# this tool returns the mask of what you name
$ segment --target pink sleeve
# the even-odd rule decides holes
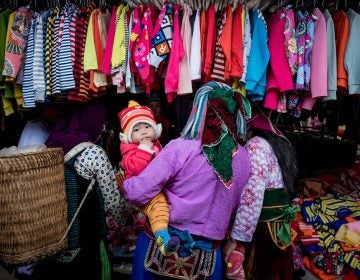
[[[274,111],[277,109],[279,97],[279,91],[277,83],[274,76],[274,74],[270,69],[267,74],[267,81],[265,97],[264,102],[264,107]]]
[[[134,58],[135,54],[136,56],[136,51],[134,47],[136,41],[141,33],[141,25],[140,18],[139,14],[138,7],[135,7],[134,11],[133,9],[133,14],[132,27],[130,36],[129,41],[129,46],[128,51],[130,54],[130,59],[131,59],[133,63],[135,63]]]
[[[179,7],[174,7],[175,10],[174,15],[174,28],[172,45],[171,52],[166,75],[165,80],[165,92],[170,93],[177,92],[178,90],[180,64],[180,62],[184,54],[183,40],[182,40],[178,14],[179,12]]]
[[[110,75],[110,69],[112,53],[114,41],[115,34],[116,16],[116,9],[118,9],[114,6],[111,17],[110,22],[107,38],[102,65],[100,70],[104,73],[108,75]]]
[[[317,21],[315,21],[314,32],[314,38],[312,51],[311,58],[311,92],[313,98],[327,96],[327,41],[326,24],[325,19],[323,15],[319,9],[314,9],[313,15],[317,17]]]
[[[282,92],[294,89],[293,81],[289,63],[286,56],[285,41],[285,37],[284,33],[285,29],[285,23],[286,19],[282,15],[282,11],[278,11],[269,21],[269,33],[268,45],[270,54],[270,59],[271,71],[273,72],[279,91]]]

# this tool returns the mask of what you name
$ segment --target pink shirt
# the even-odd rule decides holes
[[[313,98],[327,96],[327,43],[326,22],[324,16],[321,11],[317,8],[315,8],[312,15],[317,17],[317,21],[315,21],[314,32],[314,38],[312,51],[311,64],[311,92]]]
[[[172,102],[175,97],[172,93],[176,93],[178,89],[179,77],[180,62],[184,55],[184,50],[183,41],[181,35],[179,20],[179,11],[180,5],[174,5],[174,25],[172,45],[171,52],[165,79],[165,92],[167,93],[168,101]]]
[[[268,35],[269,33],[268,45],[270,53],[270,64],[271,68],[268,72],[267,81],[267,90],[264,103],[264,107],[274,110],[278,109],[277,108],[278,98],[278,93],[294,89],[291,71],[288,60],[286,56],[286,50],[285,37],[284,33],[286,20],[281,9],[271,16],[268,22]]]
[[[114,6],[112,12],[110,20],[109,27],[104,54],[104,55],[102,63],[101,68],[100,70],[104,73],[108,75],[110,75],[111,61],[113,47],[115,34],[116,24],[116,12],[117,8],[118,7]]]
[[[313,18],[317,19],[314,23],[314,37],[311,58],[311,82],[310,86],[311,90],[311,94],[307,94],[304,98],[302,109],[312,110],[316,100],[315,98],[327,96],[327,34],[325,17],[318,8],[315,8],[313,12]]]

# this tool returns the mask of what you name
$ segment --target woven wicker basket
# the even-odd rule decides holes
[[[61,148],[55,148],[40,152],[0,157],[0,261],[10,264],[16,264],[35,261],[48,256],[53,255],[66,247],[67,239],[63,237],[67,227],[67,210],[65,189],[64,168],[64,156]]]

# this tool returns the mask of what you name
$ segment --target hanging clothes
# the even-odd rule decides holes
[[[348,8],[347,14],[349,21],[349,36],[347,44],[345,53],[344,62],[345,68],[348,74],[348,86],[349,94],[360,94],[360,54],[359,50],[360,42],[359,38],[360,22],[360,15],[353,10]]]
[[[165,14],[162,18],[160,28],[154,36],[152,40],[152,44],[153,44],[150,55],[150,64],[156,68],[158,68],[161,62],[168,57],[171,51],[172,41],[173,35],[172,31],[173,27],[172,10],[172,5],[170,4],[166,6]],[[154,31],[156,31],[156,27]]]
[[[207,11],[207,24],[206,45],[206,55],[204,63],[204,67],[203,71],[204,75],[203,79],[205,83],[211,80],[211,76],[215,54],[216,42],[216,20],[215,7],[213,3],[211,3]]]
[[[295,17],[294,12],[293,10],[289,8],[285,8],[283,11],[283,15],[285,18],[285,27],[284,34],[285,38],[286,54],[291,72],[292,76],[296,75],[297,69],[297,44],[296,40],[295,23]]]
[[[233,13],[232,8],[230,4],[228,4],[226,8],[226,21],[223,28],[223,31],[219,39],[219,42],[223,51],[224,55],[225,63],[225,70],[224,77],[226,81],[229,81],[232,68],[232,59],[231,61],[232,53],[232,33],[233,17]]]
[[[64,16],[64,25],[63,29],[62,36],[59,41],[59,60],[58,65],[59,69],[59,73],[60,91],[67,91],[75,88],[75,82],[73,72],[71,45],[70,28],[71,20],[76,9],[76,5],[72,5],[66,6],[66,4],[63,10]]]
[[[11,30],[6,48],[3,72],[2,74],[11,78],[14,80],[19,76],[20,76],[21,81],[23,73],[21,72],[22,62],[25,58],[26,52],[26,48],[28,37],[30,31],[33,14],[33,12],[26,8],[22,7],[17,10],[13,21]]]
[[[251,34],[251,30],[250,13],[248,8],[245,8],[243,12],[243,17],[244,21],[243,26],[244,26],[244,30],[243,35],[244,33],[243,50],[243,72],[242,76],[240,80],[241,82],[245,83],[246,79],[248,64],[252,41]]]
[[[192,11],[190,7],[186,4],[184,4],[183,9],[183,16],[181,28],[181,36],[183,41],[184,55],[180,63],[179,77],[178,90],[178,95],[182,95],[192,93],[192,85],[190,71],[190,63],[191,41],[191,33],[190,18]]]
[[[213,67],[211,76],[212,80],[220,82],[225,82],[225,57],[220,43],[220,39],[223,31],[223,28],[226,22],[226,16],[227,14],[225,10],[222,12],[222,16],[217,18],[217,30],[218,30],[215,53],[215,58],[213,63]]]
[[[343,11],[336,11],[332,16],[334,24],[335,32],[336,47],[337,63],[337,84],[338,90],[347,90],[348,86],[348,77],[347,72],[345,68],[344,61],[345,53],[349,36],[349,20],[347,14]]]
[[[33,76],[34,48],[35,31],[37,23],[38,14],[36,12],[34,15],[34,19],[32,20],[29,32],[27,44],[26,56],[24,68],[24,72],[23,85],[22,92],[24,100],[24,107],[35,107],[35,95],[33,94],[34,90]]]
[[[191,43],[190,60],[190,70],[191,80],[199,80],[201,77],[201,44],[200,23],[200,11],[201,10],[197,9],[194,23]]]
[[[258,101],[263,100],[265,92],[266,82],[266,70],[269,62],[270,56],[269,50],[267,44],[268,37],[267,36],[267,29],[265,20],[260,10],[256,9],[251,14],[251,32],[252,38],[251,47],[247,69],[246,78],[245,88],[249,97],[251,101]]]
[[[284,12],[280,10],[273,14],[268,21],[268,34],[269,38],[268,42],[268,46],[270,54],[270,67],[268,73],[266,90],[266,94],[264,102],[264,107],[274,110],[276,110],[278,106],[278,101],[279,93],[287,91],[294,89],[291,70],[288,60],[286,56],[286,49],[285,32],[286,19],[283,13]]]
[[[180,5],[174,5],[174,26],[173,35],[172,48],[165,78],[165,91],[167,94],[167,98],[170,103],[175,99],[177,90],[178,92],[179,78],[180,62],[184,55],[184,48],[182,39],[181,34],[179,19],[179,13]]]
[[[327,96],[327,42],[326,23],[325,18],[319,8],[315,8],[312,14],[312,17],[317,20],[314,23],[314,37],[312,50],[311,57],[311,75],[310,82],[311,94],[306,95],[303,104],[303,109],[311,110],[313,107],[317,98],[322,98]]]
[[[7,8],[7,9],[4,10],[0,12],[0,83],[3,79],[3,69],[5,57],[5,52],[7,45],[6,43],[7,29],[9,22],[9,18],[12,13],[13,13],[12,10]]]
[[[230,75],[238,80],[241,78],[243,70],[243,34],[242,13],[243,9],[241,4],[238,4],[237,8],[236,8],[233,20],[232,30],[231,47],[231,71]]]
[[[327,43],[327,97],[324,98],[324,100],[336,100],[337,98],[336,94],[337,86],[337,65],[336,46],[335,35],[334,24],[329,10],[325,10],[324,15],[326,23]]]
[[[35,100],[41,102],[45,101],[45,89],[46,91],[45,82],[45,76],[44,53],[44,25],[46,21],[48,13],[46,10],[44,13],[38,15],[36,19],[37,24],[35,28],[34,56],[33,67],[33,84],[34,96]]]

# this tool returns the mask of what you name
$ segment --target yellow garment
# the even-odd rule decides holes
[[[246,97],[246,93],[245,86],[242,82],[241,84],[237,78],[233,80],[232,88],[233,88],[237,91],[241,93],[242,96]]]
[[[345,224],[340,227],[335,236],[335,240],[344,242],[349,245],[353,247],[356,247],[360,245],[360,234],[355,231],[351,229],[346,225],[348,224]]]
[[[10,115],[13,113],[14,113],[14,109],[13,109],[11,100],[2,96],[3,109],[5,114],[5,116],[9,116]]]
[[[94,70],[98,70],[98,66],[96,52],[94,40],[93,25],[93,15],[96,11],[95,9],[91,14],[89,20],[85,45],[84,52],[84,71]]]
[[[14,113],[14,109],[13,109],[11,100],[2,96],[3,109],[4,109],[5,116],[8,116]],[[9,19],[7,29],[6,39],[5,46],[9,45],[8,44],[10,34],[12,25],[15,17],[16,12],[14,12],[9,15]]]
[[[7,46],[9,39],[10,34],[12,25],[13,25],[13,23],[16,13],[16,11],[12,13],[9,16],[9,17],[7,29],[6,42],[6,46]]]
[[[19,105],[23,105],[23,99],[22,90],[22,86],[18,84],[14,83],[14,96],[16,100],[18,106]]]
[[[162,229],[166,229],[168,228],[169,218],[169,209],[165,195],[162,193],[160,193],[154,197],[149,203],[139,209],[148,217],[150,223],[151,229],[154,234],[159,230]]]
[[[126,53],[128,46],[125,45],[125,29],[124,22],[125,16],[129,9],[129,7],[127,6],[120,5],[116,12],[117,18],[119,14],[119,20],[117,21],[114,39],[113,49],[112,53],[111,64],[113,68],[115,68],[121,66],[125,61],[126,57]],[[131,22],[128,24],[132,24]]]

